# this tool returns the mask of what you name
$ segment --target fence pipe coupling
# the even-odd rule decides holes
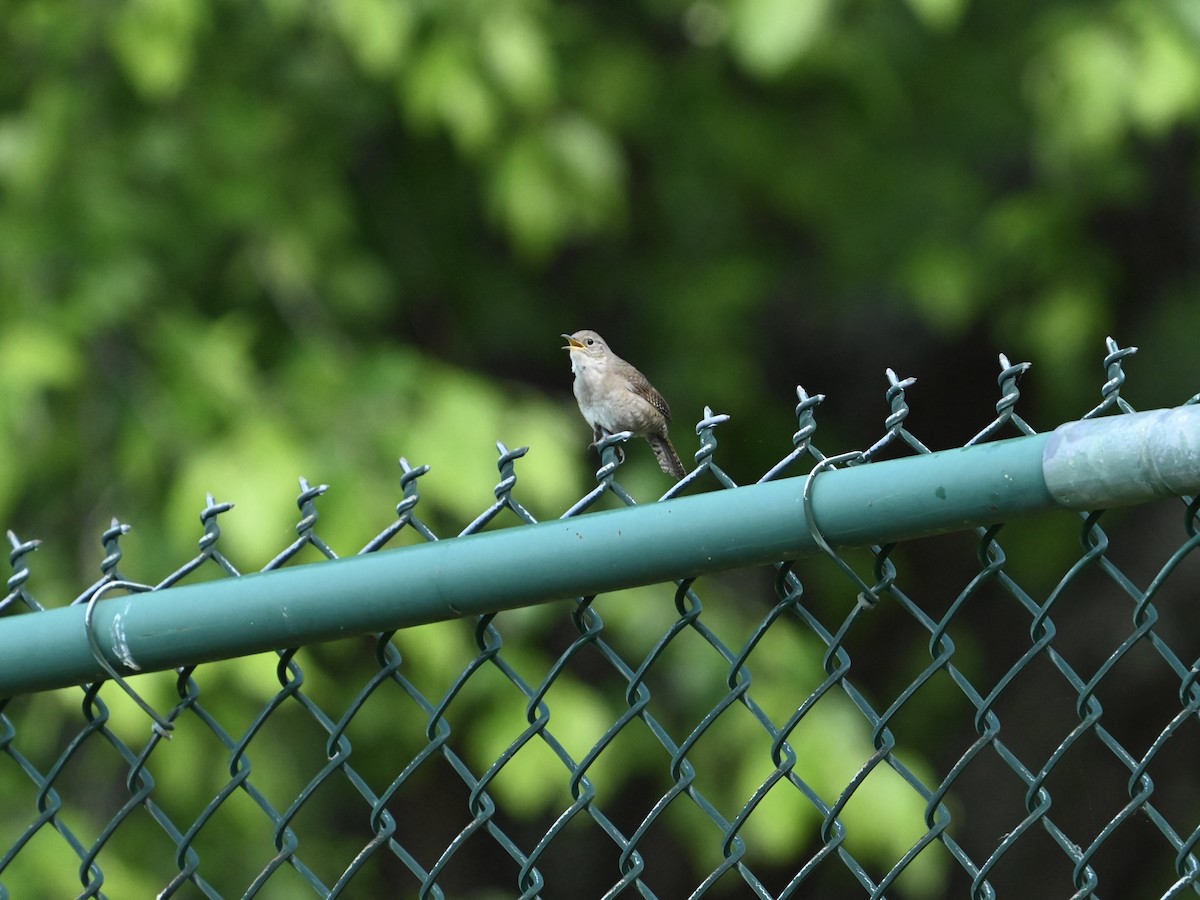
[[[1072,510],[1092,510],[1147,502],[1161,497],[1190,495],[1200,492],[1200,404],[1066,423],[1051,433],[1043,454],[1043,472],[1047,488],[1059,504]]]

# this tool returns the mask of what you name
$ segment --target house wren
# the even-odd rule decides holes
[[[640,371],[612,351],[598,333],[590,330],[581,330],[571,335],[563,334],[569,343],[563,348],[570,351],[572,369],[575,375],[574,390],[581,413],[593,430],[593,439],[597,442],[609,434],[628,431],[645,438],[650,444],[663,471],[679,479],[685,475],[685,470],[669,439],[668,428],[670,413],[668,404]]]

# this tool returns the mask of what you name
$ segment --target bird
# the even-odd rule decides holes
[[[683,478],[686,472],[669,438],[668,425],[671,414],[667,402],[638,369],[612,351],[602,337],[593,330],[581,330],[574,333],[560,335],[569,342],[562,348],[569,351],[574,380],[573,390],[583,417],[592,428],[595,443],[610,434],[628,431],[646,439],[651,446],[662,471],[678,480]]]

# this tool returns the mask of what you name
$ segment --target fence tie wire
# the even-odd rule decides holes
[[[152,590],[152,586],[121,580],[113,580],[101,585],[94,590],[86,603],[84,625],[88,643],[95,660],[111,679],[152,719],[154,732],[165,739],[170,739],[175,725],[160,715],[125,679],[108,660],[101,646],[93,625],[95,607],[100,599],[111,590],[124,590],[132,594]],[[128,669],[135,672],[139,671],[140,667],[129,652],[122,625],[122,617],[118,614],[113,620],[112,647],[123,665]]]
[[[849,465],[869,461],[867,455],[862,451],[852,451],[822,459],[813,466],[805,480],[802,494],[806,525],[810,536],[825,554],[859,587],[858,604],[863,609],[873,608],[879,599],[875,589],[860,578],[857,573],[832,547],[822,532],[813,510],[812,493],[818,475],[843,463]]]

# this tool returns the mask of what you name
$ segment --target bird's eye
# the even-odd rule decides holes
[[[587,339],[586,342],[589,347],[595,343],[594,339]]]

